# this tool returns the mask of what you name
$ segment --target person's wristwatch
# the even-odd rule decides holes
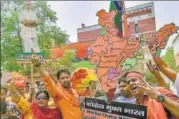
[[[157,101],[161,103],[165,101],[165,96],[161,95],[158,95],[157,97]]]

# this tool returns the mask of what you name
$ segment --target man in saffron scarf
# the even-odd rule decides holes
[[[147,106],[147,110],[148,114],[147,115],[147,119],[169,119],[167,118],[177,119],[178,115],[177,114],[177,110],[179,109],[177,105],[179,104],[179,99],[177,96],[167,89],[163,87],[158,87],[156,88],[152,87],[143,80],[144,76],[138,72],[130,72],[125,75],[125,79],[124,80],[130,84],[130,87],[132,91],[136,98],[136,104],[140,104],[145,105]]]
[[[15,102],[21,113],[21,119],[61,119],[61,117],[59,109],[55,108],[56,109],[48,108],[49,95],[47,91],[42,91],[38,92],[35,96],[35,102],[31,104],[29,104],[27,100],[22,97],[15,88],[14,83],[14,79],[11,79],[6,85],[8,88],[10,92],[12,97],[12,101]]]
[[[58,82],[56,83],[49,74],[46,70],[44,66],[37,57],[34,52],[32,58],[32,62],[35,67],[37,67],[40,74],[43,78],[43,82],[44,81],[49,92],[52,97],[53,98],[56,105],[59,109],[63,109],[61,110],[62,114],[62,118],[65,119],[82,119],[82,113],[81,113],[79,104],[78,99],[78,95],[75,90],[71,87],[71,76],[70,72],[66,69],[59,70],[57,73],[57,78]]]

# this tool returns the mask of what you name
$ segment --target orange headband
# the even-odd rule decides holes
[[[127,78],[135,78],[142,79],[144,76],[141,74],[137,72],[133,72],[129,73],[126,77]]]

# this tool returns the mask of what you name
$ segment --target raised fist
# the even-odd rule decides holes
[[[41,63],[40,60],[35,53],[33,49],[31,49],[32,51],[32,56],[31,60],[34,66],[38,67],[38,65],[39,67]]]
[[[15,88],[15,82],[13,78],[11,77],[13,76],[9,76],[7,81],[6,82],[5,86],[9,89],[11,89]]]

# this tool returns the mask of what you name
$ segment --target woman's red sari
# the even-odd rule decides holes
[[[31,109],[33,114],[33,119],[62,119],[62,117],[59,109],[55,108],[56,109],[48,108],[40,108],[36,103],[32,103],[31,105]],[[24,116],[22,115],[21,119],[24,119]]]

